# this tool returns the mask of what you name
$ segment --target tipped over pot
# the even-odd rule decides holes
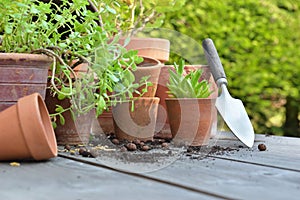
[[[16,104],[8,108],[0,113],[0,153],[0,160],[22,160],[26,159],[41,160],[46,160],[51,158],[57,156],[57,145],[55,135],[47,109],[43,100],[40,94],[36,93],[20,98]]]

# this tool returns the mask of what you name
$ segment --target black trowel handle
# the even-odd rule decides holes
[[[208,38],[203,40],[202,44],[208,64],[212,72],[214,79],[218,86],[219,88],[222,84],[226,84],[227,85],[226,75],[225,73],[218,54],[213,42],[210,38]]]

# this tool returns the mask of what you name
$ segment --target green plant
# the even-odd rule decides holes
[[[22,1],[14,0],[4,0],[0,2],[0,35],[1,41],[0,48],[0,52],[33,53],[45,54],[49,56],[53,59],[52,72],[50,79],[52,94],[61,100],[68,97],[72,103],[70,108],[64,108],[58,105],[55,113],[51,114],[54,124],[58,115],[62,123],[64,123],[62,113],[69,110],[76,115],[86,113],[95,108],[98,116],[104,110],[120,101],[127,101],[127,97],[132,97],[132,93],[139,87],[144,84],[149,85],[145,78],[139,83],[135,83],[134,76],[131,71],[136,69],[136,64],[143,60],[137,56],[137,51],[128,51],[118,43],[117,30],[114,23],[107,21],[104,23],[101,18],[101,14],[110,8],[102,1],[100,10],[92,11],[87,9],[91,2],[88,0],[61,0],[59,4],[56,4],[51,1],[45,2],[34,0],[26,0]],[[72,69],[85,62],[88,66],[87,73],[77,74]]]
[[[199,80],[201,76],[203,71],[200,69],[195,70],[184,76],[184,64],[185,64],[184,60],[180,60],[179,66],[175,63],[174,62],[175,72],[173,70],[169,69],[170,79],[169,77],[169,82],[167,86],[169,90],[168,92],[170,97],[179,98],[207,98],[212,92],[210,89],[210,85],[207,80],[203,80],[199,82]]]
[[[157,27],[161,26],[164,20],[165,13],[177,11],[183,7],[186,1],[186,0],[130,0],[91,0],[95,6],[95,10],[102,10],[101,17],[106,19],[115,23],[119,33],[125,36],[132,36],[143,30],[146,26]],[[103,9],[104,6],[107,9]]]
[[[94,108],[96,108],[96,112],[97,116],[101,114],[103,110],[107,110],[109,107],[121,102],[127,101],[133,97],[133,93],[137,93],[141,95],[147,91],[147,86],[151,86],[151,83],[147,81],[148,77],[143,77],[139,83],[135,83],[135,77],[132,72],[136,70],[138,64],[142,62],[143,58],[137,56],[137,51],[128,51],[123,47],[117,43],[117,36],[113,42],[114,51],[105,45],[96,49],[94,55],[90,57],[93,59],[89,68],[90,72],[88,73],[79,73],[80,78],[74,84],[76,91],[72,97],[76,111],[79,113],[85,113]],[[136,89],[144,85],[146,85],[145,89],[141,93]]]

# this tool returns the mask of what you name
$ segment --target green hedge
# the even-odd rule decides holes
[[[230,94],[242,100],[245,105],[255,129],[256,133],[264,133],[281,135],[284,133],[288,135],[300,136],[299,123],[300,75],[300,1],[294,0],[284,0],[286,1],[272,0],[259,1],[255,0],[191,0],[186,2],[185,6],[179,11],[166,13],[165,19],[163,27],[177,31],[194,39],[200,44],[203,39],[208,37],[213,39],[228,77]],[[290,113],[286,113],[286,107],[291,106]],[[291,118],[287,123],[284,119]]]

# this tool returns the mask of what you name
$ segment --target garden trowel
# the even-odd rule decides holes
[[[254,142],[254,132],[253,127],[248,116],[244,106],[241,100],[232,98],[227,89],[227,81],[225,73],[219,57],[216,49],[212,40],[208,38],[203,41],[202,45],[205,53],[205,56],[212,72],[214,79],[217,84],[219,89],[221,89],[221,93],[218,97],[215,104],[217,109],[227,125],[239,140],[249,147],[252,147]]]

